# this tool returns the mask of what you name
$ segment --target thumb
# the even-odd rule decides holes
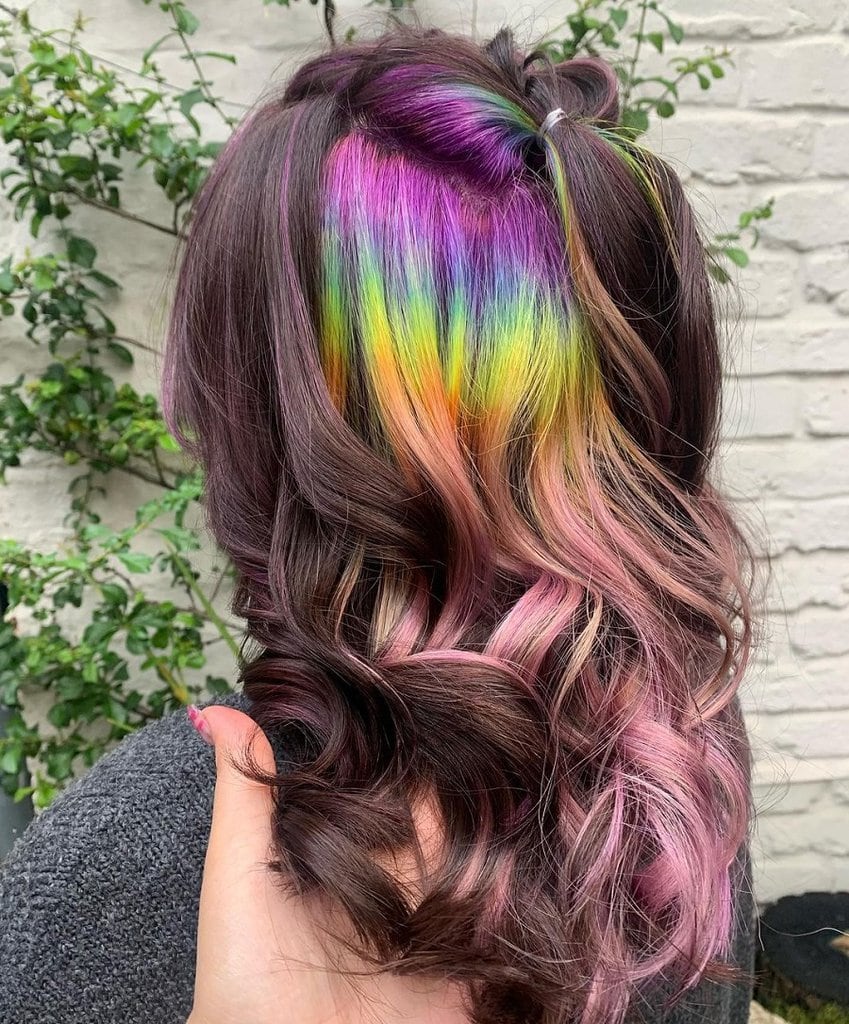
[[[215,749],[216,773],[212,822],[207,854],[207,870],[216,871],[219,865],[231,876],[236,861],[247,869],[268,858],[271,841],[272,791],[270,787],[247,778],[234,763],[243,763],[250,754],[260,770],[276,775],[276,765],[271,745],[259,725],[246,714],[234,708],[220,705],[210,705],[202,710],[192,707],[189,712],[193,724]]]

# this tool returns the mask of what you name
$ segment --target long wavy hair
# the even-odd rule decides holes
[[[752,641],[750,546],[709,475],[717,436],[722,366],[705,247],[676,173],[620,124],[616,75],[596,58],[554,64],[539,50],[523,56],[506,29],[485,45],[439,31],[409,28],[334,49],[303,64],[284,90],[251,112],[221,153],[196,201],[178,280],[163,378],[168,422],[204,468],[209,526],[238,572],[233,606],[253,643],[240,675],[258,723],[299,739],[294,763],[265,781],[274,786],[274,866],[292,892],[323,894],[346,913],[359,955],[379,970],[440,975],[465,983],[474,1022],[619,1024],[642,992],[661,979],[675,998],[704,978],[733,979],[734,865],[750,825],[750,755],[736,695]],[[437,809],[444,846],[440,858],[426,858],[412,811],[425,798]],[[412,850],[423,878],[415,899],[380,857]]]

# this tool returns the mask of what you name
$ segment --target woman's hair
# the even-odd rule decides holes
[[[716,441],[722,369],[704,243],[676,173],[619,124],[616,74],[596,58],[553,64],[538,50],[524,58],[505,29],[487,44],[419,27],[341,46],[303,64],[283,92],[250,114],[221,153],[196,201],[178,281],[163,381],[168,422],[204,468],[210,529],[238,572],[233,606],[256,647],[241,671],[259,725],[299,737],[298,758],[274,779],[274,865],[294,892],[323,894],[350,915],[361,955],[381,969],[441,975],[466,984],[474,1022],[618,1024],[636,997],[659,982],[675,997],[703,978],[733,979],[735,857],[746,842],[750,816],[749,753],[736,695],[751,643],[751,557],[744,536],[708,476]],[[426,797],[438,808],[445,849],[438,863],[426,864],[411,812]],[[418,856],[424,879],[417,901],[377,858],[404,848]]]

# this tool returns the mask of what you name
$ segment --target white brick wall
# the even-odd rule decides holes
[[[849,449],[849,91],[849,9],[837,0],[807,0],[792,4],[723,0],[671,0],[667,7],[684,25],[689,46],[699,42],[732,48],[737,69],[728,72],[737,84],[693,97],[672,120],[657,127],[651,138],[667,155],[686,164],[685,174],[708,225],[744,207],[775,195],[775,213],[739,282],[744,318],[732,328],[731,378],[726,393],[727,451],[723,475],[752,523],[761,529],[774,566],[767,616],[767,639],[743,696],[758,757],[758,887],[760,899],[813,887],[849,887]]]
[[[758,755],[758,795],[761,811],[757,848],[759,896],[763,899],[809,887],[849,887],[849,342],[849,15],[844,0],[799,0],[791,5],[759,0],[667,0],[666,9],[684,24],[688,36],[681,52],[698,53],[705,44],[732,48],[736,66],[708,93],[692,87],[675,118],[656,127],[651,141],[680,167],[708,228],[733,223],[739,211],[775,195],[775,215],[739,284],[744,316],[731,324],[724,475],[748,519],[766,531],[774,564],[768,622],[769,640],[743,694]],[[319,12],[304,1],[284,10],[252,0],[193,0],[188,4],[201,18],[204,47],[237,53],[240,65],[217,64],[214,75],[230,99],[248,104],[275,74],[280,77],[322,40]],[[167,240],[136,227],[95,217],[87,216],[92,236],[118,275],[132,278],[115,314],[122,329],[157,343],[161,335],[163,270],[170,255]],[[0,495],[0,529],[47,545],[58,535],[68,472],[38,461],[10,475],[11,487]],[[141,47],[161,35],[161,14],[137,0],[84,0],[88,46],[103,56],[133,66]],[[563,20],[572,3],[489,0],[478,4],[477,29],[483,35],[509,22],[525,40]],[[462,0],[417,0],[423,19],[451,29],[469,29],[473,5]],[[31,9],[38,24],[69,24],[80,0],[36,0]],[[33,365],[31,348],[12,343],[6,327],[0,357],[3,374]],[[377,23],[380,14],[355,0],[338,3],[345,24]],[[134,210],[154,216],[158,202],[142,187],[131,197]],[[162,59],[169,78],[188,81],[187,67],[173,52]],[[140,497],[135,486],[111,503],[117,518]],[[136,378],[152,386],[155,367],[150,363],[135,370]],[[9,226],[12,246],[27,245],[25,231]]]

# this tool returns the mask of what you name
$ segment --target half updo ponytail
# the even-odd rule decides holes
[[[254,649],[241,671],[257,722],[298,739],[296,763],[269,782],[275,787],[274,864],[292,891],[323,893],[351,918],[362,957],[387,970],[442,975],[467,984],[475,1024],[617,1024],[658,985],[673,999],[702,980],[733,980],[734,901],[750,818],[749,751],[736,697],[751,645],[751,555],[731,513],[709,478],[719,425],[720,355],[702,240],[676,174],[619,124],[616,76],[594,58],[554,65],[538,52],[523,58],[506,30],[485,46],[434,30],[399,29],[370,43],[346,43],[298,69],[284,92],[250,114],[220,155],[196,201],[174,306],[164,378],[168,422],[205,469],[209,526],[238,571],[233,611],[244,618]],[[438,811],[444,850],[435,862],[419,849],[412,808],[427,798]],[[406,850],[417,857],[423,879],[416,899],[383,865],[381,857]]]

